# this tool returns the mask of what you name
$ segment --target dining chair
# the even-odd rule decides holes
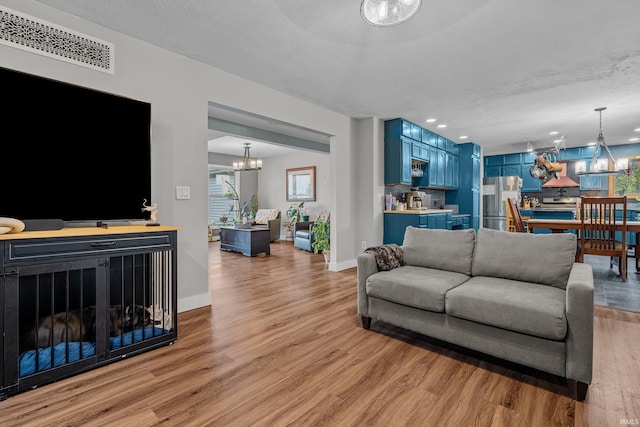
[[[614,197],[590,197],[582,196],[581,201],[580,218],[581,222],[580,233],[580,248],[582,256],[586,254],[607,256],[618,259],[619,272],[623,283],[627,279],[626,265],[627,261],[626,252],[627,214],[627,200],[626,196]]]
[[[508,206],[508,210],[512,219],[513,223],[513,227],[515,232],[520,232],[522,233],[527,232],[527,228],[523,220],[517,201],[513,198],[508,198],[507,202]]]

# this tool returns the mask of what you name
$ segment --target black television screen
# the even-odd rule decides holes
[[[25,220],[58,219],[67,222],[82,221],[137,220],[149,218],[149,213],[142,211],[143,200],[151,201],[151,172],[150,147],[151,107],[148,103],[0,67],[0,82],[3,94],[0,104],[0,121],[2,169],[3,183],[0,198],[0,217],[10,217]]]

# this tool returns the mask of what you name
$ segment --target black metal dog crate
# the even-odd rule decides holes
[[[171,227],[155,227],[151,233],[145,227],[115,227],[89,234],[87,229],[65,229],[65,237],[51,237],[55,232],[45,233],[46,237],[26,238],[24,234],[0,236],[0,303],[1,309],[0,326],[5,338],[0,345],[4,363],[0,370],[0,398],[64,378],[157,347],[172,344],[177,337],[177,312],[176,229]]]

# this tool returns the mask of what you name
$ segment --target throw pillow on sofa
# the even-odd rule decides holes
[[[574,264],[577,241],[575,234],[567,233],[548,234],[514,233],[482,228],[477,233],[475,249],[473,257],[472,272],[473,276],[490,276],[554,286],[565,290],[571,268]]]
[[[276,219],[279,213],[279,211],[275,209],[258,209],[254,220],[255,224],[259,224],[268,225],[268,221],[271,220]]]
[[[471,275],[471,269],[475,240],[475,229],[457,230],[423,229],[410,226],[406,228],[402,250],[404,263],[409,265],[446,270]]]

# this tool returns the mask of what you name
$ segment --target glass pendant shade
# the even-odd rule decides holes
[[[391,26],[399,24],[411,18],[417,13],[421,6],[423,0],[363,0],[361,4],[361,15],[365,22],[375,26]]]

